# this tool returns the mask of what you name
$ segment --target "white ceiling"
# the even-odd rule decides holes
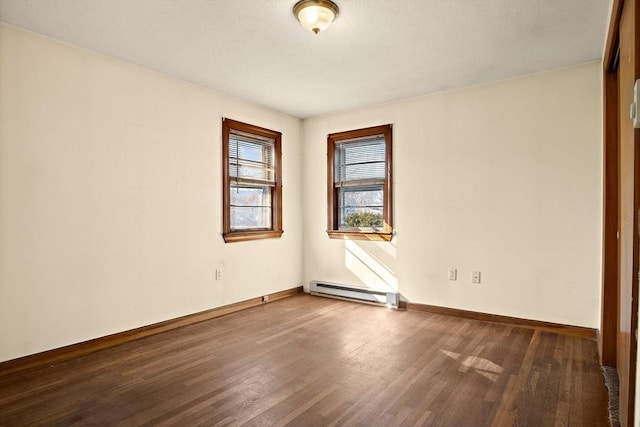
[[[0,20],[30,30],[260,104],[302,118],[396,100],[601,59],[609,15],[610,0],[336,0],[341,14],[330,28],[317,35],[303,29],[291,13],[296,0],[0,0]]]

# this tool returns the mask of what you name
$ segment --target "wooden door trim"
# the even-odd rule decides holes
[[[633,139],[632,143],[634,147],[633,172],[633,235],[631,255],[632,259],[632,275],[629,279],[631,284],[631,301],[619,301],[619,304],[631,304],[629,339],[629,368],[626,377],[628,392],[626,396],[627,403],[626,408],[619,408],[626,411],[627,426],[635,425],[635,408],[637,357],[638,299],[638,288],[640,276],[640,244],[639,229],[640,187],[640,150],[637,145],[640,141],[640,129],[633,129]],[[618,32],[619,38],[626,6],[632,7],[633,15],[625,17],[632,21],[631,37],[633,44],[631,53],[633,76],[634,81],[640,77],[640,2],[636,0],[626,0],[621,7]],[[620,124],[624,120],[630,121],[626,111],[619,111],[618,119]],[[620,52],[620,63],[624,58],[624,53]],[[619,79],[619,88],[626,83]],[[628,90],[632,88],[627,86],[622,90]],[[615,65],[616,60],[614,55],[613,61]],[[622,421],[625,416],[621,414]],[[621,44],[619,39],[617,44]]]
[[[639,242],[638,210],[640,206],[640,152],[635,146],[640,140],[640,132],[636,129],[626,137],[631,139],[622,141],[621,124],[627,134],[628,126],[625,106],[619,104],[628,97],[629,78],[637,79],[640,75],[640,24],[640,7],[638,0],[613,0],[610,22],[603,61],[603,240],[603,252],[601,332],[599,342],[600,357],[603,365],[616,366],[620,377],[620,417],[625,425],[633,425],[635,416],[635,396],[637,344],[638,302]],[[622,144],[628,145],[633,144],[633,168],[624,172],[621,164]],[[629,54],[631,59],[631,67],[624,80],[619,75],[618,64],[629,60]],[[633,234],[620,236],[622,214],[631,214],[624,232]],[[622,253],[621,240],[632,237],[630,252]],[[624,194],[634,200],[622,199],[620,191],[621,185],[631,185],[632,189]],[[631,43],[631,52],[621,52],[621,45]],[[622,206],[630,202],[632,212],[623,211]],[[629,269],[620,270],[622,263],[630,261]],[[627,27],[621,36],[623,18]],[[621,330],[626,337],[621,341]],[[623,278],[621,271],[627,272]],[[620,173],[626,173],[622,178]]]
[[[625,0],[614,0],[611,13],[607,38],[605,46],[605,50],[603,62],[604,70],[607,71],[615,71],[616,67],[616,58],[619,46],[619,30],[620,20]]]
[[[619,168],[618,161],[618,84],[617,71],[605,71],[603,73],[603,115],[603,215],[602,288],[601,327],[598,341],[601,365],[606,366],[616,367],[617,354],[616,349],[617,344],[618,292],[618,227],[619,208],[618,181]]]
[[[619,170],[618,159],[618,122],[619,116],[618,102],[617,53],[619,49],[619,24],[624,0],[614,0],[610,21],[603,66],[603,207],[602,264],[601,326],[598,342],[600,361],[603,366],[616,367],[617,354],[618,306],[618,239],[617,235],[619,226],[618,222],[619,210],[618,179]]]

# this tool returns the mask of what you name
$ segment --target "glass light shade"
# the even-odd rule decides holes
[[[338,15],[338,8],[336,4],[327,0],[304,0],[297,3],[294,7],[294,14],[304,28],[308,29],[316,34],[328,27]]]

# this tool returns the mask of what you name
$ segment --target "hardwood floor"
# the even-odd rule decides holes
[[[49,365],[0,375],[0,426],[51,425],[149,426],[168,425],[272,425],[319,426],[357,425],[502,426],[608,426],[607,393],[599,365],[595,341],[543,331],[426,313],[394,310],[306,295],[300,295]]]

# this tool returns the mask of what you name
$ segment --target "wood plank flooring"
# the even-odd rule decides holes
[[[300,295],[49,365],[0,376],[0,426],[57,425],[189,426],[193,425],[390,426],[608,426],[607,395],[594,341],[537,330],[412,311],[400,311],[305,295]]]

